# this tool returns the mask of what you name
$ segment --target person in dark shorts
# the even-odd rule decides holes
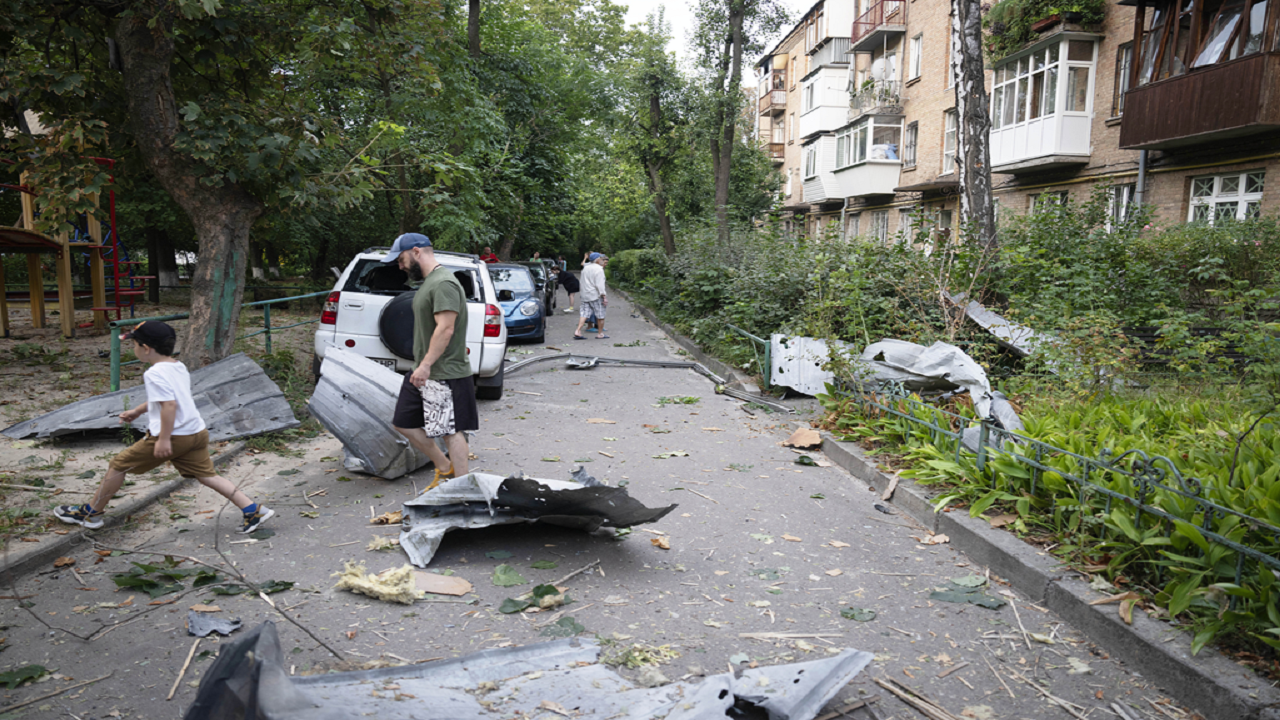
[[[557,271],[557,283],[567,291],[569,302],[568,306],[563,312],[570,313],[574,311],[574,303],[577,295],[580,290],[578,278],[569,270],[562,268]]]
[[[391,423],[415,448],[431,459],[435,467],[434,479],[426,490],[434,489],[442,480],[467,474],[469,449],[465,432],[478,430],[479,424],[472,373],[466,350],[467,320],[466,296],[460,283],[451,271],[437,262],[431,241],[420,233],[406,233],[397,238],[382,263],[396,262],[414,280],[422,281],[413,299],[414,333],[413,350],[416,368],[404,379]],[[438,447],[435,438],[442,438],[448,450],[447,456]]]
[[[112,458],[105,478],[88,504],[59,506],[53,511],[56,517],[66,523],[80,525],[89,529],[102,528],[105,507],[123,485],[127,473],[145,473],[168,462],[184,477],[193,477],[232,502],[241,509],[243,516],[240,532],[250,534],[275,514],[273,510],[257,504],[228,480],[218,475],[211,460],[208,446],[209,434],[192,396],[189,373],[185,365],[173,358],[176,336],[172,327],[162,322],[151,320],[142,322],[120,337],[124,340],[133,340],[135,357],[150,366],[143,375],[146,401],[120,414],[120,422],[126,425],[146,413],[148,417],[148,432],[146,437]]]

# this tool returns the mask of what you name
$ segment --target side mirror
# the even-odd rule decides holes
[[[508,289],[502,289],[497,292],[497,297],[498,301],[503,302],[513,301],[515,298],[513,290]]]

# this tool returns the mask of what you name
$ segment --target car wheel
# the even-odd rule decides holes
[[[531,342],[535,344],[545,343],[546,322],[544,318],[543,324],[538,335],[532,337]]]
[[[484,381],[489,384],[481,385],[477,385],[476,390],[476,398],[486,400],[498,400],[502,398],[504,381],[505,367],[504,363],[493,377]]]
[[[386,347],[400,358],[413,359],[413,336],[415,323],[412,308],[414,293],[406,292],[395,297],[385,305],[378,322],[380,339]]]

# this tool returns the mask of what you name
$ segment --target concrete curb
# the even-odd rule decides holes
[[[5,582],[51,563],[58,557],[68,554],[74,546],[81,544],[92,533],[116,527],[125,523],[130,516],[196,482],[194,478],[181,478],[153,485],[140,494],[133,496],[122,503],[112,506],[104,519],[104,527],[97,530],[78,529],[61,536],[54,534],[52,542],[42,542],[37,546],[17,552],[11,551],[7,553],[0,568],[0,576]],[[246,443],[242,441],[234,443],[211,459],[216,467],[224,465],[246,449]]]
[[[1177,700],[1201,712],[1212,720],[1280,720],[1280,692],[1247,668],[1238,665],[1209,647],[1193,658],[1190,653],[1191,635],[1135,609],[1132,627],[1122,622],[1114,605],[1093,606],[1088,603],[1105,595],[1090,589],[1076,573],[1009,532],[993,528],[965,512],[934,513],[932,490],[901,477],[891,503],[932,531],[950,536],[951,545],[1011,584],[1030,599],[1052,611]],[[823,449],[832,462],[881,493],[892,480],[857,444],[836,440],[825,432]],[[696,344],[659,319],[649,310],[615,289],[645,316],[694,357],[715,372],[741,381],[741,376],[724,363],[707,356]]]

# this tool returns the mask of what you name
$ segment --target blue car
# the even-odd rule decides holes
[[[546,326],[546,312],[535,281],[529,268],[516,264],[496,263],[488,266],[497,295],[498,303],[502,310],[509,340],[526,340],[536,343],[544,342]]]

